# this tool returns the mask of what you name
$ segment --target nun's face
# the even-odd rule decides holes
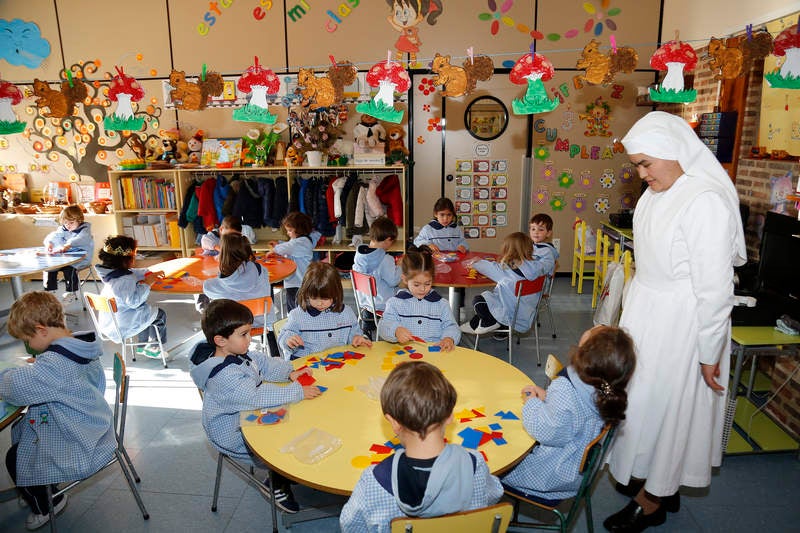
[[[648,185],[653,192],[662,192],[668,190],[683,173],[683,171],[678,161],[661,159],[643,154],[629,154],[629,159],[638,170],[640,176]]]

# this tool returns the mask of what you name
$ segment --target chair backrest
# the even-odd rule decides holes
[[[606,425],[601,431],[598,436],[594,439],[585,447],[579,469],[582,474],[581,484],[566,516],[565,528],[568,530],[571,522],[576,518],[578,509],[582,499],[588,499],[588,495],[602,467],[604,457],[613,440],[616,428]]]
[[[272,307],[272,298],[269,296],[265,296],[261,297],[255,298],[240,301],[240,303],[246,306],[252,313],[254,317],[262,316],[261,326],[255,326],[251,331],[252,334],[262,336],[262,344],[266,344],[267,321],[269,313]]]
[[[355,291],[364,295],[373,297],[377,296],[377,287],[375,278],[373,276],[352,270],[351,271],[351,278],[353,285]]]
[[[600,245],[591,241],[596,241],[595,237],[586,221],[577,217],[576,218],[573,226],[574,228],[574,243],[573,245],[574,255],[593,256],[595,253],[595,247]]]
[[[632,274],[632,270],[633,256],[630,250],[626,250],[622,255],[622,259],[621,260],[623,265],[624,273],[624,279],[626,283],[630,279]]]
[[[117,321],[116,314],[118,309],[115,298],[88,292],[83,293],[87,308],[89,309],[91,319],[96,331],[103,340],[109,340],[117,342],[104,334],[99,324],[99,313],[107,313],[111,314],[113,324],[120,339],[124,340],[121,330]]]
[[[502,533],[507,531],[513,511],[513,507],[508,501],[494,505],[474,510],[429,518],[401,517],[391,520],[391,533],[440,533],[444,531],[451,531],[461,533]]]
[[[543,275],[533,280],[527,280],[527,279],[518,281],[515,286],[515,295],[519,298],[523,296],[526,296],[540,292],[543,290],[547,275]]]

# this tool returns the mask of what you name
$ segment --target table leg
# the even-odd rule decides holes
[[[272,528],[273,533],[278,533],[277,512],[275,498],[275,477],[273,472],[270,468],[269,472],[270,488],[271,516],[272,519],[273,529]]]
[[[11,283],[12,291],[13,296],[15,301],[19,299],[23,293],[22,281],[20,276],[12,276],[10,279]]]
[[[735,350],[736,358],[734,370],[734,375],[732,383],[729,388],[729,396],[731,400],[735,399],[738,394],[738,384],[741,377],[744,357],[744,345],[738,345],[737,343]]]
[[[747,398],[750,398],[754,385],[756,370],[756,365],[758,354],[756,350],[752,355],[752,359],[751,368],[746,395]]]

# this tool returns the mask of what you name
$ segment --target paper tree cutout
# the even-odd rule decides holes
[[[41,116],[49,118],[64,118],[73,115],[75,105],[85,99],[88,94],[88,90],[84,82],[79,79],[73,78],[71,73],[68,69],[66,72],[67,80],[61,82],[60,90],[55,90],[51,88],[47,82],[38,79],[34,79],[33,86],[33,92],[36,97],[36,105],[40,110],[45,107],[49,108],[49,113],[41,112]]]
[[[462,67],[450,65],[450,55],[443,56],[436,52],[431,69],[435,75],[431,81],[436,85],[443,86],[440,96],[458,97],[469,94],[475,89],[477,81],[487,81],[493,75],[494,65],[491,59],[487,56],[472,56],[470,48],[470,56],[464,62]]]
[[[17,117],[13,111],[12,106],[18,104],[22,99],[22,92],[12,83],[0,79],[0,134],[13,134],[22,132],[26,126],[25,122],[17,120]]]
[[[523,99],[513,99],[512,104],[512,109],[515,114],[532,114],[552,111],[560,104],[557,96],[550,100],[543,82],[551,79],[554,73],[554,67],[543,55],[532,53],[524,55],[516,62],[509,75],[510,81],[515,84],[527,84],[526,94]]]
[[[246,122],[257,122],[271,125],[276,122],[277,116],[268,111],[267,94],[276,94],[280,87],[280,80],[271,69],[263,68],[260,64],[256,55],[254,65],[250,66],[238,80],[237,87],[241,92],[252,93],[248,104],[234,111],[233,116],[234,120]]]
[[[775,56],[784,57],[783,63],[780,69],[765,75],[766,80],[772,88],[800,89],[800,24],[795,24],[784,30],[777,36],[773,42]]]
[[[366,78],[367,83],[372,87],[378,87],[378,92],[370,102],[360,103],[356,106],[356,111],[387,122],[398,123],[402,122],[403,111],[394,109],[394,92],[406,92],[410,86],[410,79],[406,71],[399,62],[393,61],[387,59],[372,66],[368,72]]]
[[[678,41],[670,41],[658,48],[649,61],[652,68],[662,71],[666,69],[667,73],[661,83],[660,88],[650,90],[650,96],[653,101],[661,102],[688,103],[696,100],[697,92],[693,89],[684,91],[684,72],[690,72],[695,68],[697,61],[697,56],[691,45]]]
[[[135,117],[132,107],[131,102],[138,102],[143,98],[145,93],[143,89],[136,79],[125,74],[123,68],[115,66],[117,73],[112,80],[108,93],[109,100],[117,102],[117,107],[113,115],[107,116],[104,120],[104,126],[106,130],[122,130],[137,131],[143,128],[144,122],[144,117]]]

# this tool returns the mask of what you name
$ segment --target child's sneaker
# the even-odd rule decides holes
[[[75,303],[78,299],[78,297],[77,292],[66,292],[62,294],[62,304],[66,306]]]
[[[50,517],[49,513],[43,514],[39,514],[31,512],[27,517],[25,526],[27,530],[33,531],[45,525],[50,521]],[[61,500],[54,504],[54,512],[56,515],[62,513],[68,502],[68,495],[64,494]]]
[[[275,499],[275,503],[278,508],[287,513],[292,514],[299,512],[300,507],[295,498],[288,482],[284,485],[276,487],[274,491]],[[269,478],[265,478],[264,483],[267,490],[264,494],[269,495],[270,483]]]

